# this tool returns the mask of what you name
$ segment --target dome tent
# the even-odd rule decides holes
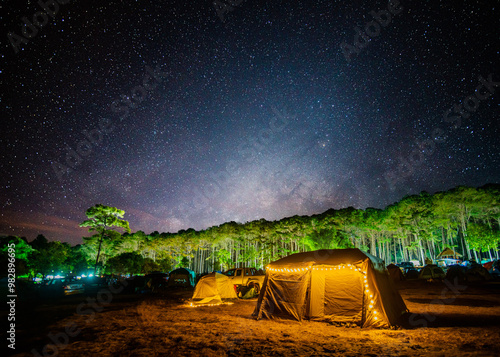
[[[333,249],[331,250],[320,250],[294,254],[271,263],[266,268],[266,277],[253,315],[259,319],[263,317],[272,318],[285,318],[323,320],[341,323],[354,323],[363,327],[389,327],[395,325],[407,309],[401,297],[395,288],[381,259],[375,257],[358,249]]]
[[[439,267],[437,265],[432,264],[428,265],[427,265],[423,268],[422,269],[419,274],[419,279],[443,279],[446,277],[446,273]]]
[[[400,268],[394,264],[391,264],[387,266],[387,268],[389,275],[393,281],[394,282],[405,280],[405,278]]]
[[[167,286],[174,286],[193,287],[195,284],[195,279],[196,275],[194,271],[186,268],[179,268],[170,272],[168,281]]]
[[[227,276],[215,272],[202,277],[196,285],[192,298],[192,303],[197,305],[204,304],[214,304],[221,303],[225,299],[238,299],[233,285]]]

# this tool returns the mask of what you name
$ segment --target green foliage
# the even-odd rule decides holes
[[[129,222],[122,219],[125,213],[126,212],[115,207],[106,206],[101,204],[96,204],[96,205],[87,209],[86,213],[87,219],[80,224],[80,227],[89,227],[89,232],[97,232],[99,235],[99,243],[96,256],[95,269],[94,275],[97,273],[97,266],[98,266],[102,243],[105,237],[111,238],[117,233],[110,228],[122,228],[125,232],[130,233]]]
[[[80,224],[80,227],[89,227],[89,233],[94,231],[100,233],[106,232],[109,228],[114,227],[121,228],[130,233],[130,228],[128,222],[122,219],[125,213],[126,212],[115,207],[106,206],[101,204],[97,204],[94,206],[89,208],[85,213],[88,219],[84,221]]]
[[[183,256],[178,263],[177,263],[175,267],[178,268],[188,268],[190,264],[190,261],[188,257],[184,256]]]
[[[112,258],[108,259],[107,263],[105,268],[107,273],[114,274],[118,274],[122,275],[131,274],[136,275],[141,273],[143,269],[144,262],[144,258],[140,254],[133,252],[129,253],[123,253]]]
[[[92,264],[88,257],[84,248],[81,244],[70,248],[69,255],[66,260],[66,265],[68,270],[74,275],[78,275],[87,274]]]
[[[147,274],[156,271],[160,271],[160,265],[152,259],[150,258],[145,258],[143,262],[143,264],[141,272],[143,274]]]
[[[70,255],[70,247],[68,243],[62,243],[58,241],[53,241],[45,244],[38,249],[31,252],[29,258],[29,266],[34,274],[35,275],[40,274],[45,277],[47,275],[65,274],[69,272],[67,260]]]
[[[7,255],[9,246],[11,243],[15,243],[15,249],[16,259],[28,260],[28,257],[32,250],[33,250],[31,246],[27,243],[25,239],[14,236],[2,236],[0,239],[0,253],[3,255]]]

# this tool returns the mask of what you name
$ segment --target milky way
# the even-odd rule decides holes
[[[473,1],[400,2],[340,1],[236,1],[237,6],[225,6],[224,2],[144,1],[131,2],[69,1],[65,3],[12,1],[5,5],[2,82],[8,85],[1,102],[4,110],[1,138],[0,234],[13,234],[33,239],[40,232],[50,238],[79,244],[86,230],[78,227],[87,208],[97,203],[123,208],[133,230],[172,232],[189,228],[202,229],[228,221],[275,220],[288,216],[317,214],[333,207],[382,208],[408,194],[445,190],[458,185],[480,186],[490,182],[499,183],[500,127],[499,4]]]

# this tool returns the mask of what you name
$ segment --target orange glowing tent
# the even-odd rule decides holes
[[[220,274],[215,272],[204,276],[200,279],[195,288],[192,299],[192,303],[197,305],[208,304],[217,304],[227,299],[236,299],[238,298],[235,291],[234,286],[226,275]]]
[[[266,275],[254,314],[258,318],[292,318],[300,321],[305,318],[313,320],[325,320],[337,323],[353,323],[363,327],[389,327],[397,324],[400,317],[408,311],[404,302],[392,282],[382,260],[358,249],[335,249],[331,250],[320,250],[294,254],[271,263],[266,268]]]

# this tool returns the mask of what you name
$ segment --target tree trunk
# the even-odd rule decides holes
[[[102,242],[104,234],[104,230],[100,238],[98,250],[96,260],[94,272],[94,276],[98,275],[97,274],[97,268],[100,254]]]

